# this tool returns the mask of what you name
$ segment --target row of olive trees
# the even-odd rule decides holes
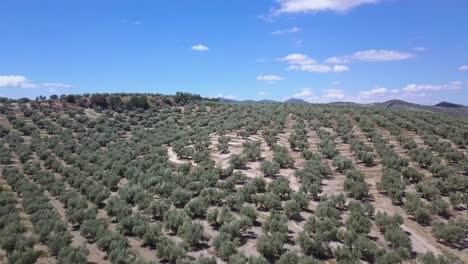
[[[11,167],[4,167],[2,173],[13,190],[23,196],[23,206],[25,210],[29,215],[35,232],[38,236],[39,241],[46,244],[50,250],[52,254],[58,256],[59,263],[87,263],[87,250],[83,248],[70,247],[71,237],[65,225],[62,221],[57,211],[50,205],[49,200],[43,193],[43,190],[26,180],[25,176],[17,170]]]
[[[21,219],[19,214],[16,208],[17,200],[12,192],[7,190],[6,185],[0,186],[0,246],[7,254],[7,259],[8,263],[21,263],[30,264],[35,263],[40,253],[34,250],[34,245],[36,242],[33,237],[26,235],[27,230]]]

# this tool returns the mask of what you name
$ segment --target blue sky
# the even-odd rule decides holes
[[[445,100],[468,105],[468,2],[463,0],[321,0],[238,0],[234,1],[218,0],[144,0],[80,0],[58,1],[3,0],[0,4],[1,15],[0,24],[0,96],[14,97],[76,93],[111,92],[146,92],[171,94],[181,90],[208,96],[221,96],[242,99],[270,99],[283,100],[292,96],[314,102],[347,101],[368,102],[398,98],[413,102],[430,104]]]

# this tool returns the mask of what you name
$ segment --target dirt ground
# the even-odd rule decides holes
[[[410,236],[414,252],[421,253],[428,251],[432,252],[435,254],[439,254],[445,251],[450,252],[462,259],[468,259],[468,250],[461,251],[455,250],[438,243],[435,238],[430,234],[431,227],[424,227],[415,222],[412,217],[408,215],[404,209],[398,206],[393,205],[389,198],[379,193],[375,188],[375,184],[382,176],[381,171],[379,174],[376,170],[374,173],[367,171],[365,166],[357,164],[365,172],[367,181],[371,184],[370,193],[374,197],[376,210],[389,213],[397,213],[404,217],[404,223],[402,227]],[[378,128],[384,138],[385,139],[389,140],[390,144],[394,145],[395,152],[405,158],[406,153],[398,142],[389,132],[382,128]],[[357,134],[363,134],[358,127],[355,127]],[[377,163],[376,167],[381,167],[381,163]],[[420,171],[428,176],[428,172]],[[419,166],[415,166],[418,170]]]

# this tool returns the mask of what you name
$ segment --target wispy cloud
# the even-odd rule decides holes
[[[311,72],[320,73],[339,72],[343,72],[351,70],[347,66],[343,65],[327,65],[318,63],[313,59],[303,54],[290,54],[280,59],[280,61],[286,61],[289,65],[287,70],[293,70]]]
[[[274,82],[284,80],[284,78],[276,75],[260,75],[256,77],[256,80],[261,81]]]
[[[370,50],[358,51],[350,55],[342,56],[337,56],[328,58],[324,61],[329,64],[345,64],[350,63],[354,61],[373,62],[396,61],[402,60],[406,60],[414,57],[412,53],[390,50],[381,49],[379,50]]]
[[[400,88],[394,88],[378,87],[373,89],[357,91],[355,94],[346,94],[343,89],[332,88],[324,90],[318,95],[314,93],[313,89],[309,88],[304,88],[288,97],[286,98],[295,98],[302,99],[309,102],[316,103],[326,103],[340,101],[347,101],[361,103],[366,103],[379,102],[394,99],[409,100],[413,99],[422,100],[426,100],[432,97],[436,98],[438,93],[460,90],[468,88],[468,81],[455,81],[444,84],[409,84]]]
[[[323,95],[321,96],[324,98],[329,99],[340,100],[345,98],[345,95],[343,90],[339,89],[327,89]]]
[[[279,8],[274,10],[274,14],[283,14],[306,13],[314,13],[318,12],[323,11],[345,12],[362,5],[379,3],[382,0],[276,0],[279,4]]]
[[[435,93],[456,90],[464,89],[468,86],[468,82],[456,81],[450,83],[442,84],[409,84],[401,88],[394,89],[390,89],[382,87],[377,88],[369,90],[364,90],[360,91],[356,98],[350,99],[357,102],[371,102],[382,101],[392,99],[406,99],[420,97],[429,97]]]
[[[313,92],[311,88],[303,88],[298,92],[293,94],[292,97],[297,98],[304,99],[308,98],[312,98],[313,96]]]
[[[239,98],[238,97],[233,95],[227,95],[219,94],[214,97],[216,98],[222,98],[234,100]]]
[[[201,44],[196,45],[192,46],[192,48],[191,49],[195,51],[207,51],[210,49],[206,46]]]
[[[410,92],[431,91],[439,91],[456,90],[461,89],[466,86],[466,82],[457,81],[446,84],[441,84],[437,85],[431,84],[409,84],[405,87],[402,90],[406,92]]]
[[[127,19],[123,19],[120,21],[124,24],[136,25],[140,25],[144,23],[143,22],[139,20],[131,20]]]
[[[287,98],[293,98],[302,99],[308,102],[319,103],[325,103],[340,100],[344,100],[342,99],[346,98],[344,91],[340,89],[327,89],[323,91],[321,95],[315,95],[312,88],[304,88],[300,90],[300,91],[293,94],[289,97]]]
[[[70,88],[73,86],[72,85],[61,83],[52,82],[48,83],[34,83],[29,80],[25,76],[17,75],[6,75],[4,76],[0,76],[0,88],[47,88],[51,89],[64,88]]]
[[[285,29],[274,31],[270,34],[275,35],[279,35],[291,33],[296,33],[301,31],[301,29],[297,27],[292,27],[294,28]]]
[[[61,83],[45,83],[41,85],[45,87],[56,88],[71,88],[72,86],[72,85]]]
[[[417,46],[419,47],[414,47],[413,50],[417,52],[425,52],[429,50],[429,48],[421,46]]]
[[[359,101],[362,100],[376,100],[387,97],[389,95],[395,95],[399,93],[401,91],[398,89],[389,89],[381,87],[382,88],[377,88],[369,90],[360,91],[358,97]]]
[[[463,65],[459,67],[459,71],[468,71],[468,65]]]

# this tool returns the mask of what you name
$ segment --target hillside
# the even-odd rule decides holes
[[[433,106],[416,104],[407,102],[400,100],[391,100],[382,103],[378,103],[370,104],[372,106],[388,108],[394,109],[417,110],[450,115],[455,116],[468,117],[468,107],[466,106],[454,104],[452,103],[442,102]]]
[[[468,207],[468,121],[427,112],[409,111],[413,105],[402,102],[394,102],[371,109],[359,106],[325,105],[298,103],[224,103],[189,94],[172,95],[126,94],[103,94],[64,96],[55,99],[21,100],[1,100],[0,105],[0,204],[1,240],[0,264],[19,257],[30,260],[22,263],[191,263],[277,263],[428,263],[420,261],[438,256],[442,263],[460,264],[467,261]]]
[[[468,107],[463,105],[455,104],[447,102],[442,102],[433,106],[429,105],[422,105],[408,102],[401,100],[390,100],[385,102],[365,104],[361,104],[352,102],[336,102],[328,103],[328,105],[345,106],[377,107],[393,109],[402,109],[414,111],[424,111],[468,118]],[[262,100],[258,101],[252,100],[237,100],[222,98],[218,98],[220,102],[243,103],[273,103],[278,102],[273,100]],[[285,103],[300,104],[313,104],[301,99],[291,98],[283,102]]]

